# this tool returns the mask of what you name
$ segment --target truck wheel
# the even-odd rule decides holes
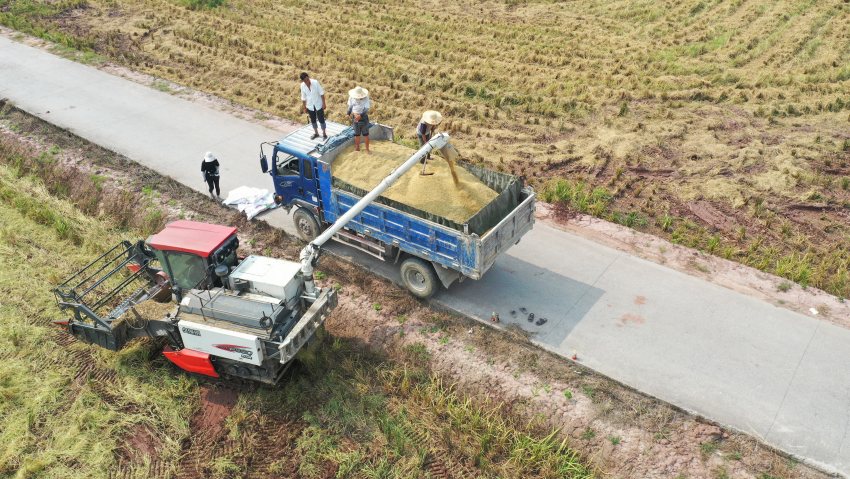
[[[422,299],[427,299],[437,291],[438,285],[436,276],[431,266],[426,262],[418,258],[408,258],[401,263],[400,270],[402,280],[406,288],[415,296]]]
[[[319,233],[319,226],[314,216],[308,211],[302,208],[298,208],[293,214],[293,218],[296,228],[298,236],[304,241],[308,243],[317,237]]]

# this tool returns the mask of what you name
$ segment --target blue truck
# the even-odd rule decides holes
[[[519,178],[458,160],[457,165],[473,174],[498,193],[497,197],[466,222],[461,224],[379,196],[332,238],[376,257],[399,265],[402,283],[415,296],[426,299],[438,291],[441,285],[446,288],[456,281],[481,278],[497,258],[534,226],[535,192]],[[328,121],[327,129],[331,137],[326,141],[311,138],[314,130],[308,124],[276,142],[263,142],[260,147],[260,162],[262,171],[270,175],[274,185],[275,201],[288,210],[294,208],[293,217],[299,237],[309,243],[368,193],[333,176],[333,163],[338,154],[353,143],[353,130],[346,125]],[[393,129],[385,125],[374,124],[370,126],[370,141],[393,141]],[[442,148],[443,155],[452,154],[453,148],[447,144]]]

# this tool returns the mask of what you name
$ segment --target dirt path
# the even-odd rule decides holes
[[[504,334],[464,319],[432,311],[394,286],[336,258],[325,258],[321,268],[327,275],[326,284],[341,284],[340,304],[326,325],[331,335],[360,342],[401,361],[427,362],[434,373],[477,403],[491,405],[497,412],[537,426],[543,431],[556,427],[581,452],[611,477],[724,477],[747,478],[792,477],[814,478],[826,476],[787,459],[746,436],[728,432],[716,426],[533,347],[520,334]],[[239,227],[244,254],[257,253],[293,258],[301,246],[285,235],[261,223],[249,223],[236,213],[201,199],[199,195],[133,163],[85,142],[20,112],[13,111],[2,118],[2,134],[24,139],[38,151],[47,151],[53,144],[63,147],[58,160],[66,166],[105,177],[104,188],[138,189],[156,179],[159,195],[150,200],[168,210],[170,216],[225,223]],[[205,405],[192,425],[205,431],[187,446],[185,476],[226,472],[231,466],[253,471],[264,471],[263,455],[228,442],[226,431],[227,416],[236,399],[229,393],[207,391]],[[215,471],[193,469],[191,465],[202,444],[214,444],[213,451],[227,451],[227,457],[239,457],[239,464],[212,460]],[[285,439],[300,429],[285,417],[262,422],[284,438],[276,448],[285,450]],[[463,476],[462,469],[450,474],[451,464],[435,465],[434,473],[445,469],[448,476]],[[15,132],[41,132],[36,135]]]

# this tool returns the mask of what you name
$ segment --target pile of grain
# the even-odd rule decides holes
[[[455,168],[439,155],[433,153],[425,171],[435,174],[421,177],[422,166],[418,165],[410,170],[385,192],[382,196],[404,204],[451,220],[457,223],[464,223],[494,199],[498,194],[464,168]],[[416,150],[388,141],[371,142],[371,154],[355,151],[351,145],[341,152],[334,161],[332,167],[333,176],[347,183],[367,191],[378,185],[392,170],[400,165],[413,154]],[[453,173],[457,178],[453,180]]]

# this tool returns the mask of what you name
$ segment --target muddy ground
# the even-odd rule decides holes
[[[339,307],[327,321],[327,331],[334,337],[346,338],[393,360],[426,362],[433,372],[477,404],[488,405],[502,415],[535,425],[544,431],[554,427],[607,477],[688,478],[757,478],[786,477],[819,478],[827,476],[766,447],[753,438],[723,428],[634,391],[571,362],[534,348],[520,332],[500,332],[466,319],[433,310],[410,297],[405,291],[351,264],[326,256],[320,268],[326,275],[325,284],[341,286]],[[294,259],[301,245],[294,239],[259,222],[253,222],[156,173],[8,106],[1,117],[3,135],[28,143],[37,151],[45,152],[55,145],[61,149],[57,157],[65,168],[105,177],[104,188],[138,191],[151,185],[159,192],[154,201],[167,212],[166,219],[185,218],[239,226],[243,254],[259,253]],[[253,391],[208,384],[191,424],[193,439],[184,444],[180,477],[206,477],[210,472],[202,459],[244,450],[238,467],[253,477],[297,476],[293,464],[267,462],[271,449],[234,444],[222,427],[237,400]],[[299,418],[257,416],[237,419],[249,427],[280,431],[275,451],[286,450],[286,441],[302,427]],[[470,467],[458,463],[450,467],[438,466],[433,472],[434,477],[469,477]],[[132,476],[138,458],[129,451],[119,452],[123,466],[116,476]],[[156,450],[156,441],[140,430],[133,450]],[[633,249],[643,245],[647,238],[622,242]],[[581,232],[581,221],[573,221],[563,226]],[[598,225],[587,229],[589,237],[600,234]],[[657,249],[657,243],[649,243],[646,251]],[[155,461],[149,470],[157,471]]]

